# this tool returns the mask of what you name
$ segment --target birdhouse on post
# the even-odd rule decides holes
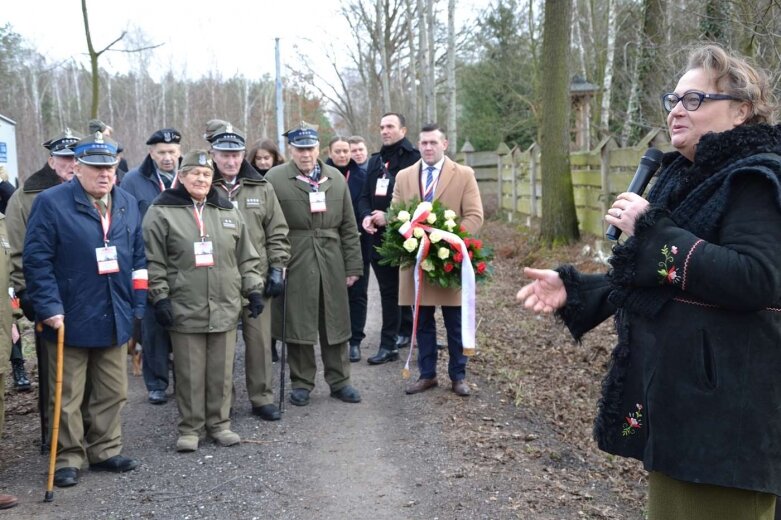
[[[572,78],[570,89],[570,93],[575,120],[575,150],[590,150],[591,146],[590,109],[590,102],[592,97],[599,89],[599,87],[589,82],[583,77],[577,75]]]

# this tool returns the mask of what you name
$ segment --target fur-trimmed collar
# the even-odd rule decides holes
[[[164,206],[191,206],[193,202],[191,197],[182,184],[178,184],[176,187],[167,189],[160,194],[153,202],[153,205]],[[212,186],[206,198],[206,204],[225,210],[234,209],[232,203],[225,198]]]
[[[23,185],[22,191],[26,193],[32,193],[39,192],[58,185],[62,182],[60,178],[54,170],[47,163],[43,167],[28,178]]]
[[[246,159],[242,161],[242,163],[239,172],[237,176],[237,180],[244,180],[251,183],[257,183],[266,182],[263,176],[258,173]],[[213,183],[223,183],[224,179],[223,175],[219,170],[215,164],[214,178]]]

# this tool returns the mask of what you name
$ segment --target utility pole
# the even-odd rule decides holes
[[[280,45],[278,36],[275,40],[275,54],[276,76],[275,87],[276,85],[276,112],[277,132],[278,146],[280,151],[284,156],[286,148],[282,134],[284,131],[284,113],[283,88],[281,74]]]

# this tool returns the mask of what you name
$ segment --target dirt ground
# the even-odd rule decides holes
[[[554,319],[521,312],[514,300],[524,265],[548,267],[567,260],[590,272],[605,268],[594,260],[593,237],[571,247],[550,250],[537,247],[532,230],[488,220],[480,236],[497,250],[492,281],[478,288],[478,355],[469,362],[468,379],[474,395],[462,399],[450,392],[446,373],[447,353],[440,353],[440,387],[413,397],[403,394],[402,361],[371,368],[364,359],[375,352],[380,323],[379,295],[373,282],[362,362],[352,365],[353,383],[364,395],[361,404],[346,404],[330,398],[320,370],[310,406],[301,408],[288,405],[281,421],[269,424],[251,416],[243,378],[243,344],[238,347],[235,379],[237,395],[232,428],[243,437],[242,445],[223,449],[205,440],[195,454],[175,453],[177,410],[173,399],[163,406],[148,405],[142,378],[129,376],[129,396],[123,419],[124,453],[143,461],[139,470],[120,475],[82,471],[79,486],[55,490],[54,503],[43,503],[48,458],[40,454],[36,393],[16,393],[7,387],[6,429],[0,444],[0,492],[18,495],[21,504],[0,514],[2,518],[67,519],[71,518],[244,519],[577,519],[642,519],[646,477],[638,462],[610,457],[598,451],[590,435],[600,381],[615,338],[608,323],[602,325],[577,346]],[[37,382],[33,355],[27,347],[28,366]]]

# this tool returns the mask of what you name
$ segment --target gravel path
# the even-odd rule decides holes
[[[440,374],[440,387],[415,396],[404,395],[400,361],[372,368],[364,359],[375,352],[379,331],[379,296],[374,279],[370,288],[370,306],[362,361],[352,365],[353,384],[362,392],[363,402],[349,405],[330,397],[320,369],[309,407],[287,406],[281,421],[270,423],[252,417],[244,386],[242,345],[237,348],[236,399],[232,428],[244,439],[241,445],[223,449],[206,440],[195,454],[175,453],[177,410],[173,399],[163,406],[148,405],[142,378],[129,376],[129,399],[123,415],[124,454],[141,459],[141,468],[122,475],[82,471],[79,486],[55,490],[54,503],[43,503],[48,458],[39,454],[37,414],[31,400],[9,416],[0,448],[0,491],[18,495],[20,506],[0,513],[0,518],[63,519],[79,518],[100,519],[138,518],[171,519],[491,519],[638,518],[604,481],[587,481],[595,466],[556,438],[544,421],[512,406],[486,384],[467,374],[474,391],[472,398],[460,398],[451,393],[446,375]],[[12,407],[24,394],[7,395]],[[446,352],[439,365],[446,367]]]

